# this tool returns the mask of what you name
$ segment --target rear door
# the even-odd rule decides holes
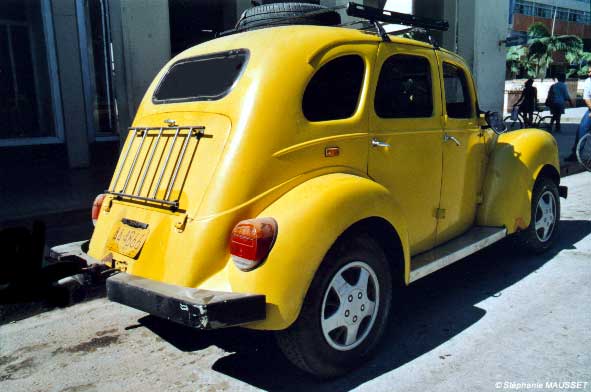
[[[383,42],[379,46],[374,82],[373,109],[370,113],[370,129],[372,141],[368,162],[368,173],[373,179],[386,187],[392,194],[404,211],[409,233],[411,255],[429,249],[434,245],[436,237],[436,213],[439,203],[442,167],[442,110],[440,101],[441,93],[438,72],[438,66],[433,50],[414,46]]]

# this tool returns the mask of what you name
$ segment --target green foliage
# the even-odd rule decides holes
[[[517,49],[509,48],[507,54],[507,66],[510,71],[512,76],[516,75],[521,71],[527,72],[528,77],[535,78],[539,77],[543,78],[553,61],[552,56],[554,52],[563,52],[566,58],[569,63],[575,62],[582,57],[583,49],[583,44],[580,37],[573,35],[564,35],[558,36],[552,35],[544,24],[538,22],[529,26],[527,33],[528,35],[528,41],[526,46]],[[522,48],[526,53],[521,53]]]

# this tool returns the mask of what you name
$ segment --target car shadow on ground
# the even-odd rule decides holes
[[[443,344],[486,316],[486,312],[476,305],[487,298],[501,296],[504,290],[539,269],[561,251],[575,248],[576,243],[591,233],[591,221],[561,221],[561,233],[554,247],[542,255],[515,254],[514,241],[509,238],[441,271],[422,279],[405,289],[393,308],[393,316],[387,328],[381,349],[374,359],[342,378],[328,381],[319,381],[294,367],[280,353],[272,334],[236,328],[210,331],[198,331],[148,316],[140,319],[140,324],[148,328],[181,351],[192,352],[214,345],[226,351],[228,355],[218,360],[213,366],[214,370],[266,390],[298,391],[307,388],[323,391],[348,390],[404,365]],[[443,362],[451,355],[443,352],[439,356]]]

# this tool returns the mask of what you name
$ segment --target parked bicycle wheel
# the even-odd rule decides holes
[[[591,171],[591,134],[588,133],[581,138],[577,146],[576,152],[577,158],[580,163],[587,171]]]
[[[537,128],[548,131],[548,132],[552,132],[552,119],[553,117],[549,115],[550,116],[545,116],[540,118],[536,125]]]
[[[520,116],[517,119],[513,120],[510,115],[504,118],[504,122],[506,126],[506,131],[511,131],[523,128],[523,122]]]

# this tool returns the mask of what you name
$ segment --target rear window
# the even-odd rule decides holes
[[[234,51],[219,53],[182,60],[174,64],[163,77],[156,90],[153,97],[153,102],[157,104],[161,103],[209,100],[218,100],[227,95],[241,75],[248,60],[248,50],[235,50]]]

